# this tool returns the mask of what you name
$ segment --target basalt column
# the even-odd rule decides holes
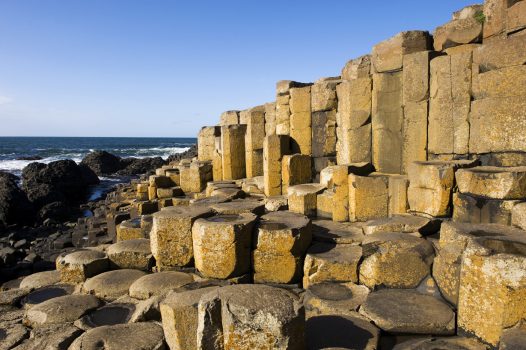
[[[246,177],[245,146],[245,141],[246,125],[230,125],[221,127],[222,162],[223,180],[231,180],[240,179]]]

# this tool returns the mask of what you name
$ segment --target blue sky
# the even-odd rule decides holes
[[[473,3],[461,0],[419,1],[284,0],[186,0],[0,0],[0,136],[131,136],[174,137],[195,136],[200,126],[217,124],[221,111],[232,109],[242,109],[274,100],[276,81],[283,79],[313,81],[320,77],[338,75],[347,60],[369,52],[373,45],[403,30],[419,29],[430,30],[450,20],[452,12]]]

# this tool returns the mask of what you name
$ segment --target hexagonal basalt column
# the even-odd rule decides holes
[[[303,257],[312,239],[310,219],[302,215],[286,211],[278,211],[262,216],[260,225],[257,228],[253,245],[255,249],[252,253],[252,260],[254,272],[254,282],[259,283],[295,283],[301,280],[303,268]]]
[[[109,266],[109,261],[107,257],[103,252],[92,250],[83,250],[71,253],[64,256],[59,256],[56,261],[56,268],[60,273],[62,282],[71,283],[79,283],[83,282],[88,278],[108,270]]]
[[[169,207],[153,215],[153,225],[150,237],[151,247],[152,253],[156,260],[157,268],[160,270],[180,266],[186,266],[192,261],[193,255],[192,232],[192,226],[195,221],[200,218],[211,216],[212,212],[209,208],[200,206],[193,206],[185,207],[180,206],[176,207]]]
[[[252,229],[257,216],[251,213],[243,213],[231,215],[220,215],[207,218],[202,218],[197,220],[192,228],[192,232],[195,266],[206,277],[225,279],[240,276],[249,272],[250,268],[250,254],[252,234]]]

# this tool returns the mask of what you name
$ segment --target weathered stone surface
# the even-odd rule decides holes
[[[428,143],[426,130],[428,123],[428,101],[422,101],[420,102],[407,102],[404,106],[404,116],[402,128],[402,158],[401,173],[407,173],[410,164],[415,161],[423,161],[427,160],[427,145]]]
[[[453,187],[455,183],[455,171],[461,168],[469,168],[477,165],[479,161],[438,161],[414,162],[410,165],[408,173],[410,182],[408,190],[408,200],[411,211],[425,214],[436,217],[446,216],[451,212],[450,204]]]
[[[514,328],[507,330],[503,331],[503,333],[500,339],[499,350],[523,350],[525,345],[524,340],[526,336],[526,329],[522,328]]]
[[[482,197],[496,199],[522,199],[526,198],[526,167],[501,168],[497,167],[476,167],[469,169],[461,169],[455,173],[456,181],[460,192],[466,194]]]
[[[455,313],[444,303],[433,297],[428,295],[424,295],[412,290],[407,290],[385,289],[369,294],[366,301],[362,306],[361,313],[370,319],[380,328],[385,331],[392,333],[430,334],[439,335],[451,335],[455,333]]]
[[[526,3],[519,1],[513,1],[509,2],[510,6],[507,10],[507,33],[510,34],[521,30],[526,28]]]
[[[493,238],[484,237],[471,240],[463,254],[460,275],[458,306],[458,327],[463,331],[473,334],[492,346],[497,346],[504,329],[512,327],[520,323],[526,314],[526,306],[523,299],[526,294],[526,243],[522,235],[521,241],[510,241],[501,237]]]
[[[525,44],[526,40],[526,36],[518,36],[505,39],[496,40],[486,43],[473,51],[473,69],[475,73],[485,72],[506,67],[524,65],[526,62],[526,49]]]
[[[304,349],[305,315],[304,309],[295,295],[283,289],[275,288],[263,285],[236,285],[220,288],[205,295],[199,303],[198,312],[197,349],[229,349],[233,348],[242,349]]]
[[[142,238],[141,239],[127,240],[110,245],[106,251],[111,265],[118,268],[125,269],[137,269],[146,271],[150,269],[153,262],[152,259],[150,240]]]
[[[222,126],[221,133],[222,164],[223,176],[223,180],[233,180],[243,178],[246,176],[245,161],[245,141],[246,125],[233,125],[229,126]]]
[[[358,162],[371,162],[371,126],[372,80],[368,75],[364,77],[349,81],[343,81],[337,88],[338,105],[337,120],[337,138],[336,151],[338,164],[344,164]]]
[[[349,194],[349,219],[351,222],[360,221],[366,221],[377,218],[388,217],[388,186],[389,176],[377,173],[373,173],[368,176],[358,176],[354,174],[350,174],[348,178]]]
[[[390,288],[416,288],[425,277],[430,273],[430,269],[434,256],[434,252],[432,244],[426,240],[403,233],[377,233],[372,235],[366,236],[362,244],[363,250],[363,260],[359,269],[359,277],[360,283],[372,288],[379,286],[384,286]]]
[[[278,81],[276,85],[277,94],[276,99],[276,134],[281,135],[290,135],[290,96],[289,92],[290,88],[293,84],[289,84],[290,81]]]
[[[483,12],[485,19],[483,30],[483,38],[486,39],[492,37],[494,38],[500,36],[506,29],[507,0],[488,0],[484,2]],[[489,40],[483,40],[486,42]]]
[[[187,167],[182,167],[180,170],[180,184],[181,188],[185,193],[190,192],[200,192],[206,188],[207,182],[212,180],[213,176],[212,171],[212,166],[210,162],[193,162]],[[172,192],[172,197],[183,194],[178,192],[177,192]]]
[[[515,200],[498,200],[479,198],[464,194],[458,193],[453,194],[453,220],[457,222],[476,223],[493,223],[507,225],[511,225],[512,217],[512,208],[521,201]]]
[[[294,88],[290,89],[290,108],[291,112],[290,119],[290,127],[291,147],[293,152],[308,155],[312,153],[311,103],[311,87],[309,86],[299,88]]]
[[[334,77],[336,78],[321,79],[315,82],[311,87],[311,110],[314,112],[321,111],[325,111],[337,108],[336,87],[340,81],[340,77]]]
[[[485,350],[486,346],[474,339],[463,337],[432,337],[434,338],[429,338],[409,340],[399,344],[394,347],[393,350],[428,350],[445,349],[468,350]]]
[[[335,244],[346,244],[357,245],[361,243],[364,237],[361,223],[341,223],[328,220],[313,220],[312,225],[312,235],[314,241]]]
[[[194,281],[191,275],[182,272],[172,271],[164,271],[143,276],[135,280],[129,287],[129,295],[134,298],[144,300],[156,295],[161,295],[173,289],[181,287]]]
[[[2,335],[2,343],[0,343],[0,350],[8,350],[14,348],[21,343],[27,338],[29,337],[29,332],[27,328],[22,325],[18,324],[13,324],[15,325],[10,325],[6,327],[0,326],[0,332]]]
[[[361,78],[365,78],[369,77],[371,64],[371,55],[365,55],[348,61],[342,70],[341,77],[342,80],[353,80]]]
[[[511,227],[493,224],[476,224],[449,222],[444,222],[441,227],[439,244],[436,257],[433,266],[433,275],[444,297],[453,305],[457,305],[458,297],[458,291],[461,266],[461,257],[469,242],[478,238],[492,239],[512,242],[516,241],[520,242],[524,240],[523,235],[523,231]]]
[[[161,175],[152,175],[148,177],[149,185],[149,186],[153,187],[162,188],[167,188],[172,187],[176,185],[170,177]]]
[[[306,288],[313,284],[328,282],[358,282],[358,265],[362,257],[362,248],[358,246],[348,245],[344,244],[336,245],[324,243],[316,243],[309,248],[305,257],[304,268],[303,287]]]
[[[117,237],[117,241],[124,241],[128,240],[144,238],[141,228],[141,222],[140,218],[134,218],[136,219],[126,220],[119,224],[116,229]]]
[[[199,289],[186,291],[176,291],[170,292],[161,304],[160,309],[162,317],[162,323],[167,344],[172,349],[197,349],[197,339],[196,332],[198,325],[198,307],[199,301],[203,295],[217,289],[217,287],[207,287]]]
[[[158,188],[157,191],[157,198],[161,199],[165,199],[184,195],[183,190],[179,187],[172,187],[170,188]]]
[[[303,270],[303,257],[305,252],[311,243],[312,237],[310,220],[306,217],[302,215],[286,211],[280,211],[267,214],[261,217],[261,221],[257,228],[253,244],[252,261],[254,272],[254,282],[259,283],[294,283],[300,281]]]
[[[335,221],[339,221],[343,222],[348,221],[349,215],[349,200],[348,175],[351,168],[347,165],[337,165],[335,166],[330,166],[322,170],[320,174],[320,183],[326,187],[328,192],[332,193],[333,195],[329,203],[331,210],[329,218]]]
[[[198,219],[194,224],[192,232],[195,266],[203,275],[207,277],[224,279],[241,276],[249,272],[250,268],[250,263],[252,232],[257,216],[251,213],[240,213],[242,214],[225,215],[221,215]]]
[[[74,341],[70,348],[72,350],[95,350],[100,348],[100,344],[104,344],[103,346],[108,349],[150,350],[165,350],[163,330],[161,326],[154,322],[138,322],[140,323],[123,324],[98,327],[88,331]]]
[[[284,210],[288,209],[288,200],[286,196],[272,196],[270,197],[266,197],[264,201],[265,205],[265,209],[270,212],[276,212],[274,211]]]
[[[416,52],[429,50],[431,45],[431,39],[429,33],[424,31],[408,31],[399,33],[393,37],[374,46],[372,50],[372,64],[374,72],[378,73],[398,70],[402,68],[403,64],[403,55],[405,55]]]
[[[388,212],[389,216],[408,213],[409,206],[407,197],[407,193],[409,184],[409,180],[407,176],[401,175],[398,176],[394,175],[389,177],[388,186]]]
[[[402,148],[403,106],[402,72],[374,74],[373,79],[372,104],[372,162],[376,170],[380,172],[397,174],[401,173],[402,157]]]
[[[270,102],[272,103],[267,103],[263,106],[265,106],[265,135],[271,135],[276,133],[276,103],[274,102]]]
[[[426,218],[405,214],[403,215],[394,215],[388,218],[377,219],[366,222],[363,226],[363,230],[366,235],[369,235],[377,233],[401,232],[404,233],[419,233],[424,236],[433,234],[438,232],[440,228],[440,222],[437,220],[433,220]]]
[[[21,280],[19,288],[24,289],[28,289],[32,290],[48,286],[59,283],[61,280],[60,272],[57,270],[38,272],[25,277]]]
[[[201,128],[198,134],[198,138],[197,142],[198,146],[197,148],[198,152],[198,157],[199,161],[213,161],[213,154],[215,146],[215,138],[220,135],[221,130],[220,127],[214,126],[206,126]]]
[[[281,195],[282,183],[282,176],[281,172],[282,168],[282,162],[283,156],[290,153],[290,140],[288,136],[278,135],[271,135],[266,137],[264,141],[263,162],[263,170],[265,193],[266,196],[277,196]]]
[[[64,256],[59,256],[56,261],[56,268],[60,273],[62,282],[69,283],[79,283],[83,282],[88,278],[96,275],[109,269],[109,262],[107,256],[102,252],[94,250],[81,250],[76,252],[70,253]]]
[[[336,126],[336,110],[327,111],[313,112],[311,116],[312,118],[312,157],[318,157],[332,156],[336,155],[336,145],[337,141]]]
[[[304,301],[307,317],[308,318],[318,315],[356,315],[355,313],[358,309],[360,305],[364,303],[369,291],[367,287],[350,282],[344,283],[338,283],[324,282],[311,285],[306,290],[304,296]]]
[[[282,167],[281,171],[282,181],[282,193],[287,193],[287,189],[291,186],[307,183],[311,181],[312,174],[311,173],[311,157],[307,155],[299,154],[292,155],[287,155],[283,156],[282,161]]]
[[[429,152],[435,154],[468,154],[468,144],[470,140],[469,116],[471,99],[472,74],[471,69],[472,55],[470,51],[451,55],[435,57],[430,64],[430,91],[428,137],[429,141]]]
[[[82,288],[85,293],[92,294],[100,298],[108,300],[113,300],[126,294],[127,296],[130,285],[135,281],[146,274],[145,272],[131,269],[120,269],[122,270],[109,271],[98,275],[87,280],[84,284]]]
[[[239,111],[226,111],[221,114],[220,119],[220,125],[223,126],[234,125],[239,124]]]
[[[464,8],[456,13],[455,14],[452,21],[436,28],[433,35],[434,43],[434,47],[436,51],[441,51],[447,48],[464,44],[474,43],[482,41],[483,22],[476,18],[482,14],[483,9],[483,5],[472,5]]]
[[[524,203],[519,203],[513,206],[511,214],[511,220],[512,225],[520,228],[524,230],[526,230],[526,203],[522,202]]]
[[[526,108],[526,102],[522,96],[514,96],[516,97],[494,98],[488,98],[480,100],[476,100],[472,102],[470,118],[470,136],[469,141],[470,152],[475,153],[501,152],[512,151],[526,151],[526,138],[521,130],[525,130],[526,124],[522,118],[524,109]]]
[[[263,215],[265,211],[265,203],[259,200],[245,199],[237,199],[230,202],[216,204],[209,206],[217,213],[223,215],[233,215],[245,213],[252,213],[258,215]]]
[[[40,327],[55,324],[63,324],[72,322],[78,319],[89,311],[98,308],[102,303],[97,297],[90,295],[67,295],[48,300],[33,307],[26,311],[24,318],[24,324],[33,327]]]
[[[156,260],[157,267],[160,269],[188,265],[193,258],[192,235],[192,226],[195,220],[212,215],[212,211],[206,206],[193,205],[188,207],[171,207],[154,214],[154,221],[150,239],[152,253]]]
[[[522,65],[523,66],[516,66],[508,67],[486,71],[483,71],[477,74],[473,74],[473,95],[475,99],[494,98],[499,98],[519,96],[524,96],[526,93],[526,67]]]
[[[288,187],[288,202],[289,210],[296,213],[301,214],[308,216],[316,216],[317,202],[317,195],[322,192],[326,188],[323,185],[315,183],[307,183]]]

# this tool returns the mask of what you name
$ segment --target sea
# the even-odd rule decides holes
[[[104,150],[123,158],[129,157],[142,158],[159,156],[166,160],[170,155],[184,152],[197,142],[196,138],[161,138],[117,137],[0,137],[0,170],[20,176],[23,168],[32,162],[48,163],[59,160],[72,159],[78,163],[89,153],[96,150]],[[122,177],[101,178],[101,184],[92,190],[90,195],[89,200],[97,199],[109,186],[130,180]],[[40,159],[37,160],[21,160],[28,157]]]

